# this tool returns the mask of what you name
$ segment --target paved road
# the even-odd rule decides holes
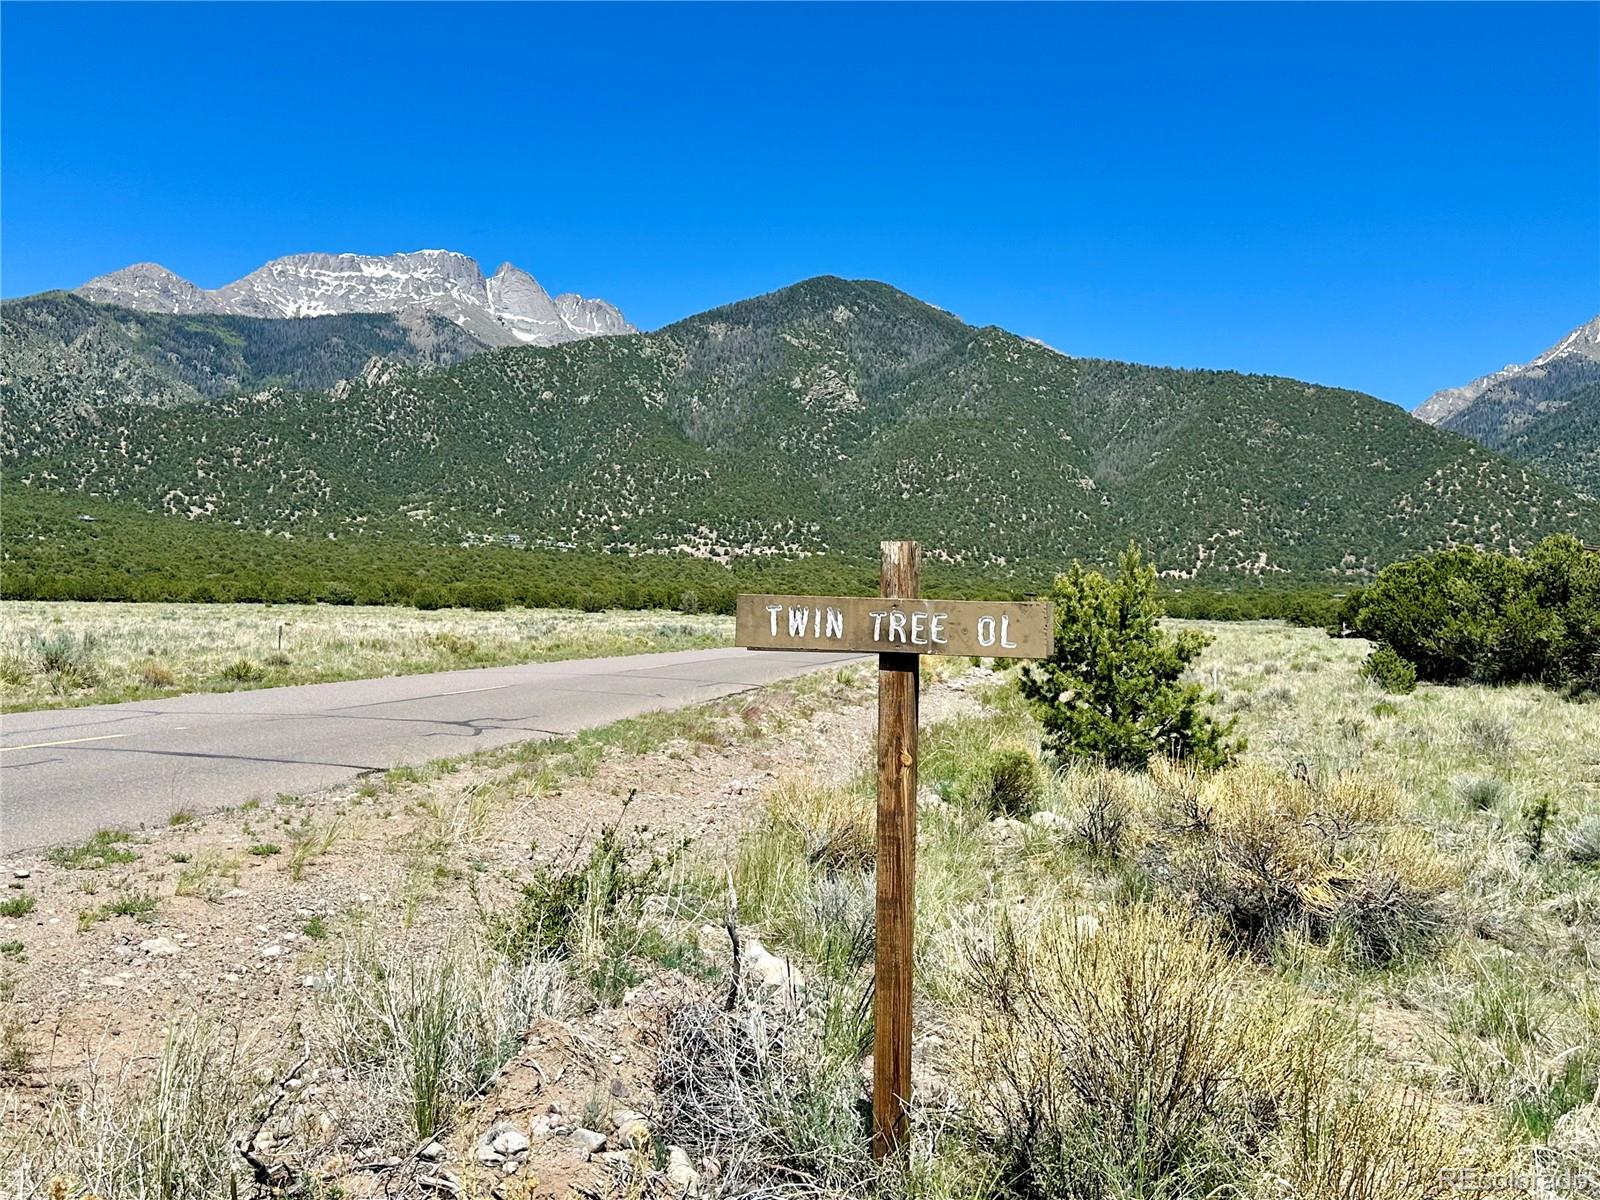
[[[593,727],[642,713],[715,699],[848,660],[857,656],[716,649],[447,672],[0,716],[0,854],[81,839],[101,827],[162,823],[179,808],[200,811],[335,785],[365,773]]]

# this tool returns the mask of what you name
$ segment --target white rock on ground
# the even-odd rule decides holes
[[[526,1153],[530,1147],[530,1140],[527,1135],[516,1129],[504,1128],[492,1134],[489,1143],[493,1150],[508,1158]]]
[[[693,1165],[687,1153],[682,1147],[674,1145],[669,1148],[665,1175],[668,1182],[679,1189],[684,1196],[697,1196],[700,1192],[700,1174]]]
[[[750,938],[744,941],[741,953],[742,964],[748,978],[766,987],[799,987],[801,982],[799,972],[787,961],[769,952],[758,939]]]
[[[613,1110],[612,1117],[617,1143],[638,1148],[648,1144],[650,1137],[650,1129],[647,1121],[642,1115],[630,1109],[620,1107]]]
[[[606,1135],[586,1128],[578,1128],[571,1134],[573,1140],[587,1153],[592,1154],[597,1153],[605,1148],[607,1141]]]

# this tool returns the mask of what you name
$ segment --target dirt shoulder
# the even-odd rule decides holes
[[[349,946],[365,940],[424,959],[488,914],[508,910],[530,877],[585,853],[599,829],[617,820],[666,844],[688,839],[697,864],[725,859],[774,779],[798,771],[826,779],[848,779],[870,764],[874,697],[871,671],[847,668],[694,709],[645,717],[558,742],[521,745],[427,769],[394,771],[351,786],[189,820],[147,835],[6,860],[4,896],[28,911],[0,919],[10,999],[4,1008],[11,1100],[39,1119],[54,1085],[79,1077],[90,1062],[104,1078],[152,1063],[174,1023],[199,1017],[246,1040],[266,1061],[291,1061],[314,1020],[320,994]],[[629,988],[621,1003],[531,1027],[482,1100],[462,1113],[438,1163],[476,1170],[472,1149],[487,1130],[509,1121],[534,1140],[522,1179],[546,1181],[525,1195],[559,1195],[596,1169],[568,1131],[601,1096],[622,1104],[648,1081],[648,1036],[695,975],[667,969]],[[967,702],[960,692],[935,686],[924,703],[929,716]],[[345,1194],[357,1194],[376,1173],[359,1171],[357,1146],[347,1167],[357,1173]],[[373,1152],[389,1153],[378,1130]]]

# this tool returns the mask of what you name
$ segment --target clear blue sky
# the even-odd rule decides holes
[[[285,252],[446,248],[527,267],[550,288],[608,297],[644,328],[819,273],[882,279],[977,323],[995,323],[1077,354],[1279,373],[1359,388],[1402,404],[1537,352],[1600,309],[1600,5],[892,6],[47,5],[6,3],[3,10],[2,289],[9,296],[70,285],[135,260],[154,260],[205,286],[217,286]]]

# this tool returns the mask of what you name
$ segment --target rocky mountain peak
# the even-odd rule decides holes
[[[552,344],[551,332],[568,328],[548,294],[532,275],[506,261],[487,282],[487,301],[497,320],[508,327],[519,340],[534,344]]]
[[[140,262],[94,279],[77,289],[77,294],[93,301],[124,304],[126,295],[139,295],[147,298],[146,310],[178,314],[222,312],[212,295],[159,264],[151,262]]]
[[[1537,393],[1541,401],[1548,394],[1568,390],[1569,376],[1586,379],[1600,361],[1600,315],[1573,330],[1547,350],[1525,364],[1513,363],[1464,385],[1443,389],[1430,396],[1413,414],[1429,424],[1451,428],[1484,399],[1503,390]]]
[[[567,293],[556,303],[530,274],[506,262],[487,280],[475,259],[449,250],[427,249],[381,256],[340,253],[295,254],[275,259],[240,279],[214,290],[203,289],[156,264],[141,263],[91,280],[76,291],[86,299],[159,313],[214,313],[271,318],[296,318],[366,312],[442,316],[487,345],[550,345],[599,335],[637,332],[613,305]]]
[[[1600,315],[1575,329],[1559,342],[1533,360],[1530,366],[1542,366],[1554,359],[1565,356],[1583,357],[1600,363]]]

